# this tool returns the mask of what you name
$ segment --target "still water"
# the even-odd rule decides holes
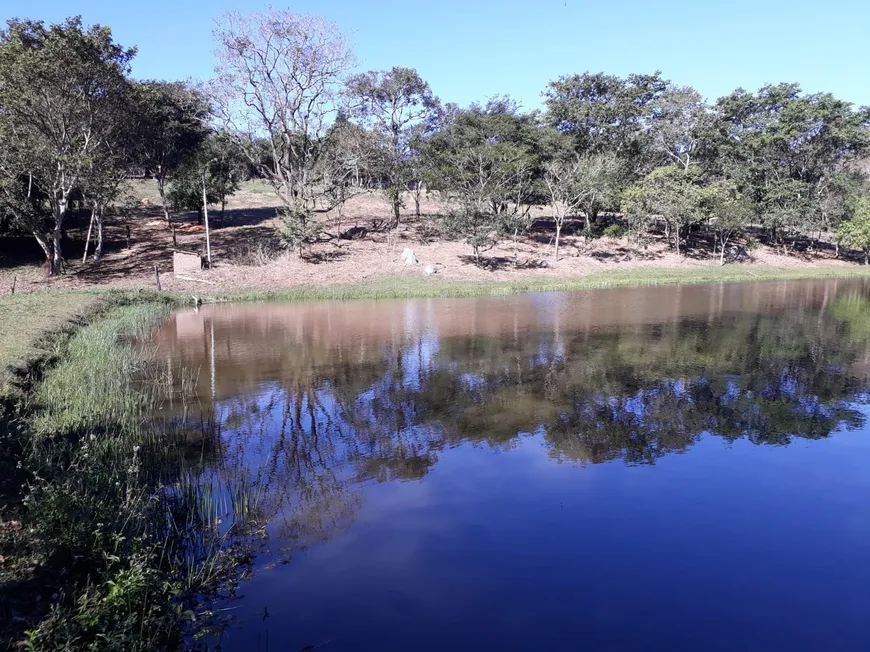
[[[242,469],[257,484],[261,547],[237,598],[223,604],[234,623],[219,640],[225,650],[421,650],[870,650],[870,429],[866,421],[870,383],[870,284],[838,280],[627,289],[464,299],[220,305],[174,314],[158,333],[159,350],[173,368],[197,369],[197,417],[215,420],[220,440],[201,458],[216,473]]]

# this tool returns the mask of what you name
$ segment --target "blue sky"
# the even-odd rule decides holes
[[[712,100],[740,86],[753,90],[768,82],[797,81],[809,92],[827,91],[858,105],[870,105],[870,1],[866,0],[693,0],[524,0],[439,0],[435,2],[405,2],[381,0],[308,0],[274,6],[324,15],[350,36],[363,70],[389,68],[395,65],[415,68],[443,100],[465,105],[498,94],[510,94],[528,108],[536,108],[547,82],[564,74],[588,70],[619,74],[661,70],[667,79],[693,86]],[[119,43],[140,47],[133,71],[136,78],[209,78],[213,66],[211,34],[214,17],[226,9],[259,10],[265,3],[242,0],[211,2],[204,0],[150,0],[146,2],[107,0],[30,0],[6,9],[3,16],[58,21],[73,13],[81,13],[85,22],[111,25]]]

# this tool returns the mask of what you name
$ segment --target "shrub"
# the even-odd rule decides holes
[[[622,238],[625,234],[625,229],[621,225],[613,223],[607,226],[603,231],[603,236],[608,238],[617,239]]]
[[[301,258],[305,247],[317,241],[321,231],[320,225],[314,217],[312,211],[301,203],[297,202],[281,208],[278,213],[279,223],[276,229],[276,234],[283,247],[289,250],[293,249],[297,250]]]

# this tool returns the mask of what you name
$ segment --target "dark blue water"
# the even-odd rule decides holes
[[[243,469],[260,480],[259,513],[266,537],[237,599],[222,602],[229,624],[213,641],[230,650],[456,650],[870,650],[870,442],[866,421],[870,366],[870,295],[864,284],[833,281],[612,291],[490,299],[218,309],[166,329],[175,357],[201,366],[201,399],[223,426],[216,469]]]

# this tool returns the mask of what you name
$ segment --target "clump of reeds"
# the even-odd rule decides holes
[[[52,608],[26,635],[31,650],[138,650],[171,649],[181,644],[186,628],[206,608],[202,597],[231,584],[250,554],[250,543],[261,514],[262,491],[257,479],[242,472],[215,474],[200,460],[191,460],[186,446],[189,425],[176,418],[161,418],[157,409],[167,401],[187,401],[195,395],[196,370],[167,370],[149,343],[150,334],[172,304],[147,298],[117,306],[78,332],[55,352],[56,362],[29,397],[25,412],[25,434],[20,461],[29,479],[23,491],[23,521],[30,536],[23,544],[30,559],[38,559],[42,577],[54,582]],[[200,420],[199,442],[220,439],[215,420]]]

